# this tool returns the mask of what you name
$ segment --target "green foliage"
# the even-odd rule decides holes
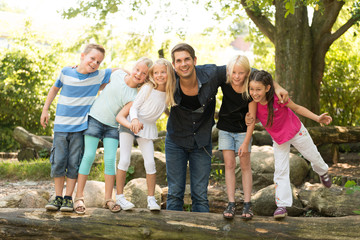
[[[359,85],[360,67],[360,58],[357,47],[360,43],[360,39],[350,32],[349,33],[334,43],[330,50],[328,52],[326,58],[326,62],[323,80],[321,86],[320,104],[321,108],[321,112],[328,112],[330,116],[332,116],[334,125],[347,126],[360,126],[360,89]],[[360,30],[357,26],[353,32],[355,33]]]
[[[35,160],[18,162],[0,162],[0,179],[13,180],[32,180],[36,181],[41,180],[51,180],[50,175],[51,167],[49,159],[39,159]]]
[[[249,37],[248,36],[249,41],[254,43],[253,47],[253,51],[255,56],[254,63],[252,67],[259,69],[264,69],[270,73],[271,73],[274,78],[275,76],[275,48],[271,41],[267,38],[261,33],[257,31],[253,28],[250,28]]]
[[[50,180],[52,179],[50,175],[51,170],[51,166],[50,162],[48,158],[39,158],[41,159],[36,159],[28,161],[15,162],[11,162],[5,161],[0,162],[0,179],[9,180],[31,180],[35,181],[46,180]],[[99,161],[94,163],[92,167],[88,178],[89,180],[104,181],[104,166],[103,161]]]
[[[350,180],[346,182],[344,186],[346,189],[346,193],[349,194],[354,194],[356,192],[360,192],[360,186],[357,185],[355,181],[351,180]],[[353,212],[360,215],[360,209],[358,210],[354,210]]]
[[[125,184],[129,182],[129,181],[133,179],[133,175],[135,171],[135,170],[134,166],[129,166],[128,171],[126,173],[126,179]]]
[[[103,159],[98,161],[97,161],[92,165],[88,178],[90,180],[102,181],[103,182],[105,181],[104,176],[104,170],[105,168]]]
[[[213,156],[211,160],[212,166],[210,174],[210,179],[211,179],[216,182],[221,183],[223,183],[225,180],[225,172],[224,172],[222,163],[223,163],[220,159]]]
[[[345,183],[344,187],[347,188],[346,193],[348,194],[352,194],[357,191],[360,192],[360,186],[358,186],[354,180],[349,180]]]
[[[166,126],[168,117],[164,112],[157,121],[157,123],[156,121],[157,129],[160,133],[160,131],[164,131],[166,130]]]
[[[12,133],[15,127],[20,126],[24,127],[28,131],[37,135],[52,135],[52,123],[44,130],[40,124],[40,118],[43,106],[50,88],[54,82],[61,67],[65,66],[65,59],[69,59],[69,56],[59,43],[47,43],[31,31],[31,23],[27,22],[25,31],[18,37],[14,37],[9,44],[10,48],[1,48],[0,59],[0,135],[2,140],[0,143],[0,151],[9,151],[18,149],[20,145],[12,138]],[[49,112],[52,118],[55,111],[54,103]],[[66,65],[75,64],[72,61]]]
[[[191,212],[192,206],[192,204],[184,204],[183,206],[183,210],[187,212]]]
[[[38,150],[39,157],[42,158],[49,158],[50,156],[49,150],[47,149],[43,149],[39,151]]]
[[[101,0],[82,0],[78,2],[80,6],[73,8],[71,8],[65,11],[63,11],[62,15],[67,18],[72,18],[78,16],[76,15],[81,15],[88,18],[97,20],[100,22],[106,21],[109,14],[113,14],[121,10],[119,7],[121,4],[126,11],[130,11],[142,14],[145,12],[144,7],[148,7],[150,5],[150,1],[146,0],[145,1],[141,0],[105,0],[107,1]],[[146,3],[146,5],[142,5]]]
[[[59,71],[59,65],[63,63],[63,50],[57,43],[48,48],[46,43],[42,42],[33,34],[27,31],[23,35],[14,39],[10,44],[12,48],[6,49],[1,49],[0,60],[0,133],[2,141],[0,143],[0,151],[8,151],[17,149],[19,146],[12,137],[12,132],[16,126],[21,126],[33,134],[42,135],[51,135],[52,131],[51,126],[44,130],[39,121],[43,107],[48,91],[56,78],[55,71]],[[54,108],[50,108],[50,114],[54,115]],[[30,23],[27,23],[27,27],[30,28]]]

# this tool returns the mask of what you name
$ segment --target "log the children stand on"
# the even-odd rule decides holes
[[[165,210],[155,213],[145,209],[137,209],[130,211],[124,211],[114,214],[105,209],[96,208],[88,208],[86,215],[79,216],[75,213],[47,212],[43,209],[0,209],[0,238],[23,239],[122,239],[195,239],[199,240],[220,239],[317,239],[351,240],[359,239],[359,233],[360,215],[337,218],[319,217],[313,218],[301,218],[289,217],[282,221],[274,221],[273,217],[254,216],[253,221],[243,221],[238,215],[231,221],[224,219],[222,214],[206,213],[195,213],[172,211]]]

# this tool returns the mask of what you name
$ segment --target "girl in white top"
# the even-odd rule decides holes
[[[154,195],[156,182],[156,170],[155,166],[153,140],[158,137],[156,122],[157,120],[169,105],[171,106],[175,105],[174,99],[175,79],[174,71],[170,62],[162,58],[156,61],[149,71],[149,81],[141,88],[132,105],[122,109],[115,119],[122,125],[120,128],[120,160],[118,166],[116,177],[117,187],[116,203],[120,205],[123,210],[128,210],[134,207],[134,204],[126,200],[123,194],[124,184],[125,186],[126,173],[130,164],[131,151],[134,138],[136,138],[144,159],[148,191],[148,209],[153,210],[160,210],[160,206],[156,202]]]

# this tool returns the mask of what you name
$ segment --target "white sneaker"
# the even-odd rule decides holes
[[[156,199],[154,198],[156,197],[151,197],[149,198],[148,199],[148,204],[147,208],[150,210],[160,210],[161,208],[157,203]]]
[[[116,196],[116,204],[120,205],[121,209],[125,210],[129,210],[135,207],[135,205],[129,201],[127,201],[123,195],[121,196]]]

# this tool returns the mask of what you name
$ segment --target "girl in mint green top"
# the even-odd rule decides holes
[[[119,205],[116,205],[112,198],[112,193],[114,185],[116,172],[115,173],[116,154],[119,142],[118,125],[116,121],[116,116],[121,109],[132,102],[135,98],[137,93],[137,87],[143,84],[148,75],[148,70],[152,65],[152,61],[147,58],[140,58],[136,63],[131,73],[128,74],[120,70],[115,71],[110,78],[110,82],[95,101],[90,110],[89,117],[89,127],[84,133],[84,138],[85,146],[84,155],[79,169],[77,191],[74,203],[74,209],[77,214],[85,214],[84,194],[83,192],[90,169],[94,161],[99,140],[102,139],[104,146],[105,183],[105,208],[109,208],[113,212],[117,212],[121,210]]]

